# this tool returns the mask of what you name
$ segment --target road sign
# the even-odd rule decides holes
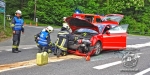
[[[4,7],[3,8],[5,7],[5,2],[1,1],[0,2],[0,7]]]
[[[4,31],[5,29],[5,13],[6,3],[2,0],[0,0],[0,13],[4,13]]]
[[[5,11],[5,9],[4,8],[0,8],[0,13],[4,13]]]

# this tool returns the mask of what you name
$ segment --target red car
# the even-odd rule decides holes
[[[93,24],[97,24],[101,23],[106,24],[114,24],[118,25],[120,21],[121,21],[124,16],[125,15],[117,14],[109,14],[104,16],[92,14],[86,14],[78,13],[74,13],[72,16],[72,17],[86,20]],[[109,19],[111,20],[108,20]]]
[[[110,21],[106,21],[99,23],[92,23],[88,21],[81,18],[80,19],[78,18],[72,17],[68,17],[66,20],[66,21],[72,30],[73,35],[80,37],[82,37],[79,40],[77,44],[81,44],[80,45],[85,47],[80,50],[75,50],[77,51],[72,50],[68,50],[68,52],[73,53],[79,55],[85,55],[86,57],[87,53],[89,55],[99,55],[101,51],[106,50],[121,50],[126,48],[126,42],[127,32],[128,24],[121,25],[108,23],[111,21],[109,20]],[[115,22],[119,23],[120,21],[121,20],[117,20],[118,14],[117,16],[115,15],[110,15],[108,17],[108,15],[102,19],[107,19],[109,18],[114,20],[110,22]],[[85,42],[87,43],[82,43]],[[90,45],[87,45],[88,44]]]

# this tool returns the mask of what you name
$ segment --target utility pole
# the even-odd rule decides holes
[[[109,7],[110,9],[109,4],[109,0],[107,0],[107,6],[108,10],[107,8],[107,14],[109,14]]]
[[[6,30],[6,23],[5,19],[6,13],[6,4],[5,2],[4,13],[4,30]]]
[[[35,2],[34,1],[35,5],[34,14],[34,21],[36,21],[36,0],[34,0]]]

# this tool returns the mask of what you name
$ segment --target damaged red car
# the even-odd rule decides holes
[[[83,19],[72,17],[68,17],[66,20],[66,21],[72,30],[72,34],[77,37],[78,37],[78,41],[75,43],[73,43],[75,48],[77,45],[77,48],[75,49],[69,49],[68,52],[74,54],[84,56],[90,55],[88,56],[94,55],[98,55],[102,52],[100,51],[109,50],[119,50],[126,49],[126,42],[127,34],[128,24],[119,25],[107,23],[106,21],[99,23],[97,23],[95,24]],[[117,22],[116,18],[110,18],[115,20],[112,20]],[[108,18],[107,16],[105,19]]]

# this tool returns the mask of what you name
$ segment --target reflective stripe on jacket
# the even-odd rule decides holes
[[[20,18],[14,17],[15,22],[14,26],[14,30],[20,30],[18,31],[22,30],[23,24],[24,22],[22,18],[18,19]]]
[[[67,51],[68,43],[68,38],[69,40],[68,34],[70,34],[66,31],[60,31],[57,36],[58,37],[55,44],[56,44],[56,46],[62,50]]]
[[[48,46],[47,38],[49,33],[45,31],[42,31],[40,34],[38,42],[39,45],[44,46]]]

